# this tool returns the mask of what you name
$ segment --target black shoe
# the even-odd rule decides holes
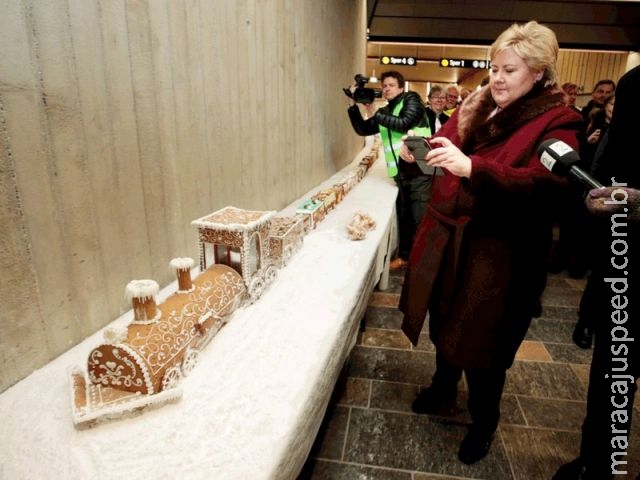
[[[437,414],[443,407],[451,405],[455,402],[457,395],[457,388],[449,389],[442,388],[431,385],[420,392],[412,404],[412,411],[418,414]]]
[[[592,340],[593,334],[589,328],[577,323],[572,334],[572,338],[575,344],[579,347],[583,349],[590,349],[592,345]]]
[[[458,457],[460,461],[468,465],[473,464],[485,457],[488,453],[495,435],[495,430],[476,429],[471,426],[467,434],[463,440],[459,448]]]
[[[552,478],[552,480],[580,480],[582,475],[585,470],[585,466],[580,458],[577,458],[572,461],[561,466],[556,472]]]
[[[581,458],[577,458],[563,465],[558,469],[552,478],[552,480],[609,480],[613,478],[613,475],[610,470],[604,467],[601,471],[595,471],[585,465],[585,464]]]

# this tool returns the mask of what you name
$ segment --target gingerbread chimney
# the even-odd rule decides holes
[[[192,282],[190,269],[194,266],[195,262],[192,258],[186,257],[183,258],[175,258],[171,260],[170,265],[173,269],[175,269],[178,282],[178,293],[188,293],[194,290]]]
[[[133,323],[148,324],[157,321],[161,315],[161,311],[156,307],[155,296],[159,291],[159,286],[157,282],[147,279],[141,280],[132,280],[126,287],[126,295],[128,300],[132,302],[132,307],[134,311],[134,318]]]

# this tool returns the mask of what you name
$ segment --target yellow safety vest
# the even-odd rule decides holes
[[[395,177],[398,173],[398,165],[399,151],[403,144],[402,137],[408,133],[406,132],[399,132],[391,130],[379,124],[379,129],[384,149],[387,168],[388,177]],[[414,135],[423,136],[427,137],[431,135],[430,128],[428,127],[416,127],[412,128]],[[394,108],[392,115],[394,116],[398,116],[403,106],[403,99]]]

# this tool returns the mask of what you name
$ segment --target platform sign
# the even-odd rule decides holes
[[[463,59],[445,58],[441,58],[439,63],[441,67],[450,68],[462,68],[485,69],[489,69],[491,66],[491,62],[488,60],[472,59]]]
[[[418,63],[415,57],[404,57],[388,56],[384,56],[380,58],[380,63],[384,65],[397,65],[414,66]]]

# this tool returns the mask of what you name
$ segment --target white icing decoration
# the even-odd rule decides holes
[[[188,290],[177,290],[176,292],[179,294],[187,294],[193,292],[195,290],[195,286],[193,284],[192,287]]]
[[[135,319],[135,318],[130,322],[133,324],[143,325],[147,325],[155,323],[161,318],[162,314],[161,310],[156,308],[156,312],[153,318],[149,319]]]
[[[197,349],[192,348],[188,348],[185,354],[182,364],[182,371],[183,375],[187,376],[194,369],[198,359],[199,353]]]
[[[162,391],[167,391],[165,390],[173,389],[177,387],[182,377],[181,369],[177,366],[172,366],[174,367],[169,368],[163,377],[162,384]]]
[[[126,326],[114,326],[109,328],[105,329],[103,336],[105,343],[115,344],[123,342],[127,336],[128,330]]]
[[[134,280],[128,283],[125,289],[126,296],[128,301],[130,301],[134,298],[146,299],[153,297],[159,293],[159,287],[158,283],[153,280],[149,279],[142,279],[140,280]]]
[[[195,265],[195,261],[189,257],[178,257],[180,258],[175,258],[171,260],[170,265],[173,269],[181,270],[185,270],[190,269]]]

